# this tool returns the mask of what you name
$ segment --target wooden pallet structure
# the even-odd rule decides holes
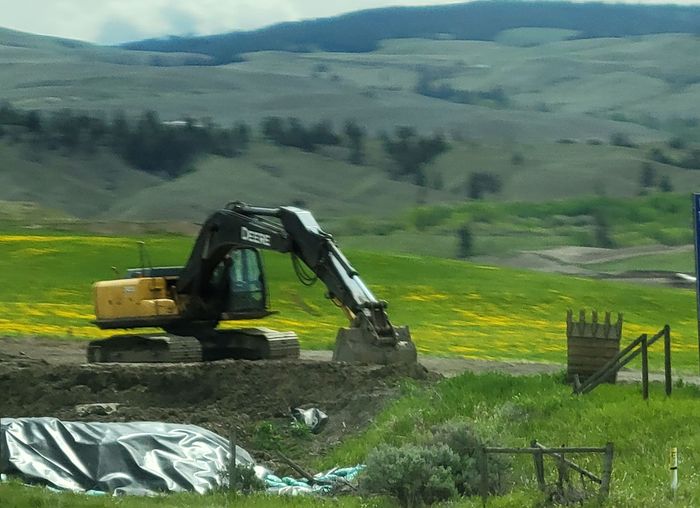
[[[567,380],[572,383],[576,375],[581,383],[597,372],[619,353],[622,334],[623,315],[618,313],[616,322],[611,322],[611,313],[606,311],[603,322],[599,322],[597,311],[591,311],[590,321],[586,321],[586,311],[580,310],[578,322],[573,320],[573,311],[568,309],[566,319],[567,343]],[[615,384],[617,376],[616,370],[602,381]]]

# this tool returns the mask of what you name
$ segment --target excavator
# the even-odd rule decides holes
[[[255,360],[299,357],[300,349],[298,338],[294,332],[279,332],[265,328],[218,328],[221,322],[264,318],[272,314],[260,250],[270,250],[291,255],[293,268],[302,284],[311,285],[319,279],[325,284],[328,298],[343,311],[349,320],[349,326],[339,329],[333,354],[334,361],[382,364],[415,363],[418,355],[407,326],[394,326],[388,319],[386,302],[377,300],[333,240],[332,236],[324,232],[309,211],[289,206],[274,208],[252,206],[234,201],[210,215],[202,226],[186,264],[181,267],[147,267],[143,261],[141,268],[129,269],[124,278],[97,282],[93,285],[96,325],[100,328],[130,330],[128,333],[90,342],[87,349],[88,361],[92,363],[168,363],[210,361],[230,358]],[[132,334],[130,329],[160,328],[162,332]]]

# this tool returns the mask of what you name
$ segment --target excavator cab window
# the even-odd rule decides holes
[[[231,261],[229,276],[230,297],[229,297],[227,313],[241,313],[261,311],[266,311],[267,305],[266,290],[260,254],[255,248],[233,249],[229,254]]]

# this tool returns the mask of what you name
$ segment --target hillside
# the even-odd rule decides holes
[[[151,221],[155,220],[200,222],[209,212],[234,199],[273,206],[296,203],[309,208],[334,231],[352,236],[370,234],[375,231],[408,231],[409,235],[416,236],[412,223],[402,224],[403,216],[418,205],[460,204],[468,200],[469,182],[474,173],[485,171],[500,178],[502,186],[500,193],[486,195],[487,201],[503,203],[502,210],[514,208],[504,203],[546,201],[586,196],[635,197],[641,192],[640,175],[643,164],[649,164],[654,170],[657,183],[663,178],[677,191],[700,186],[700,172],[653,161],[649,157],[653,147],[678,159],[685,151],[673,150],[662,144],[644,144],[636,148],[584,143],[542,143],[535,145],[452,141],[450,150],[438,157],[426,171],[428,186],[421,188],[409,182],[392,179],[388,173],[392,165],[377,140],[367,144],[366,164],[359,166],[348,164],[345,150],[338,147],[323,148],[313,154],[256,140],[242,155],[232,158],[204,156],[196,161],[194,170],[170,181],[132,168],[104,148],[98,148],[91,154],[80,152],[68,158],[58,150],[49,150],[22,143],[0,142],[0,160],[4,161],[1,175],[0,200],[30,201],[88,220]],[[461,219],[454,219],[443,233],[453,242],[455,229]],[[377,240],[377,245],[403,246],[387,238]],[[419,252],[432,253],[419,246]],[[435,233],[429,229],[420,235]],[[472,203],[475,210],[483,205]],[[46,193],[47,183],[53,191]]]
[[[327,118],[340,122],[353,117],[373,134],[402,125],[411,125],[426,133],[439,128],[462,138],[506,140],[527,143],[564,138],[607,138],[614,132],[623,132],[638,141],[665,138],[676,126],[692,133],[696,115],[685,106],[698,97],[698,69],[685,64],[693,59],[697,42],[689,35],[656,35],[625,39],[561,40],[561,30],[505,31],[496,42],[403,39],[383,42],[377,51],[362,54],[261,52],[246,55],[246,62],[214,67],[175,65],[188,55],[145,54],[114,48],[69,44],[65,41],[5,31],[0,40],[0,79],[4,84],[0,97],[21,108],[53,111],[68,107],[106,115],[121,109],[134,116],[146,109],[156,109],[164,120],[210,117],[224,125],[240,121],[257,124],[266,116],[297,117],[309,122]],[[459,94],[484,94],[500,89],[506,100],[498,104],[477,98],[466,102]],[[513,45],[515,40],[531,40],[538,39],[538,46]],[[446,87],[448,95],[440,99],[435,91]],[[171,66],[158,58],[173,59]]]
[[[342,231],[363,226],[385,220],[394,220],[419,204],[462,203],[467,200],[470,174],[487,171],[499,176],[502,182],[502,192],[487,197],[500,202],[517,201],[547,201],[581,196],[604,195],[615,197],[634,197],[640,192],[639,178],[642,161],[647,160],[649,147],[629,148],[604,145],[550,143],[534,146],[499,144],[453,143],[451,150],[437,158],[426,174],[429,182],[440,182],[440,190],[419,188],[412,184],[391,179],[387,171],[391,164],[377,142],[369,145],[366,165],[356,166],[349,164],[331,150],[314,154],[257,142],[243,156],[232,159],[209,157],[200,161],[196,170],[177,179],[146,187],[119,200],[100,214],[101,218],[127,220],[185,219],[199,221],[211,210],[231,200],[271,205],[301,203]],[[653,163],[659,176],[667,177],[676,191],[700,185],[700,172]],[[522,162],[513,163],[514,153],[522,156]]]
[[[146,53],[0,30],[0,101],[6,100],[19,109],[40,111],[46,115],[67,108],[109,118],[119,110],[134,118],[147,109],[157,110],[161,119],[208,118],[226,127],[244,121],[254,130],[252,150],[233,160],[205,157],[196,160],[192,172],[168,182],[129,168],[102,150],[72,159],[28,145],[0,143],[0,161],[3,165],[1,199],[36,202],[83,218],[115,220],[201,220],[208,211],[236,198],[264,204],[302,203],[345,232],[357,220],[390,220],[418,204],[457,203],[466,200],[469,178],[476,172],[488,172],[501,178],[502,190],[486,199],[501,201],[536,201],[594,195],[629,197],[640,193],[640,171],[645,162],[676,191],[700,185],[700,172],[679,168],[679,161],[691,154],[700,140],[700,114],[690,106],[700,100],[700,68],[688,65],[697,55],[697,36],[686,34],[659,34],[623,37],[580,38],[572,29],[520,27],[498,31],[490,41],[409,38],[381,40],[375,50],[363,53],[258,51],[245,54],[242,62],[213,66],[187,65],[192,54]],[[342,150],[325,149],[316,154],[275,147],[260,140],[259,123],[268,116],[296,117],[306,124],[328,118],[339,129],[349,117],[366,129],[369,138],[366,166],[349,166]],[[380,132],[393,132],[398,125],[414,126],[420,133],[443,132],[452,147],[427,168],[428,191],[386,177],[390,164],[381,147]],[[397,244],[424,252],[424,244],[412,233]],[[684,148],[669,148],[669,139],[679,139]],[[661,151],[669,160],[653,159],[653,150]],[[687,13],[694,9],[670,8],[666,12]],[[614,136],[630,146],[611,146]],[[52,184],[52,193],[46,193],[46,174]],[[660,15],[657,31],[662,31],[665,17]]]
[[[250,32],[239,32],[203,37],[173,37],[127,43],[124,47],[137,50],[198,53],[212,57],[214,63],[225,63],[239,60],[244,53],[269,50],[304,52],[314,51],[365,52],[376,50],[381,40],[397,38],[447,38],[465,40],[494,40],[500,32],[521,27],[553,28],[570,30],[569,38],[619,37],[663,33],[698,33],[700,26],[700,11],[697,7],[621,5],[595,3],[581,4],[558,2],[481,1],[463,4],[425,7],[397,7],[360,11],[336,17],[281,24]]]
[[[111,205],[142,189],[161,183],[159,178],[129,167],[113,156],[99,151],[95,153],[68,157],[61,155],[60,152],[36,149],[29,145],[22,144],[16,145],[0,141],[0,200],[38,203],[44,207],[62,211],[70,215],[81,217],[95,217]]]

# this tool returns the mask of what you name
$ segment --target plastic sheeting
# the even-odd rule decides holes
[[[335,468],[327,472],[314,475],[314,484],[310,485],[306,479],[300,480],[289,477],[280,478],[267,471],[262,471],[262,476],[266,484],[268,493],[275,493],[281,495],[289,495],[293,496],[313,494],[324,494],[331,493],[338,484],[345,484],[350,483],[355,480],[357,476],[365,467],[364,465],[358,465],[354,467],[342,468]],[[261,472],[256,469],[256,473],[261,477]]]
[[[328,417],[326,413],[317,408],[314,407],[309,409],[297,408],[292,409],[291,414],[295,420],[306,425],[312,433],[319,433],[328,421]]]
[[[11,475],[19,475],[26,481],[43,483],[58,489],[76,491],[99,491],[117,494],[151,494],[161,492],[193,491],[203,493],[221,485],[230,457],[228,440],[199,426],[150,422],[114,423],[63,422],[53,418],[2,418],[0,422],[0,472]],[[236,447],[236,463],[254,466],[253,458],[241,447]]]

